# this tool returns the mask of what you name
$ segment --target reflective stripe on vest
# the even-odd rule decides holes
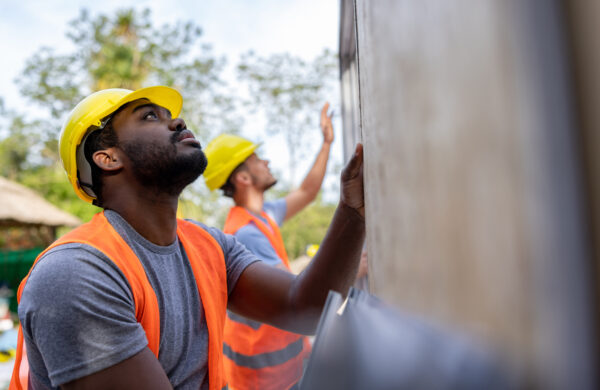
[[[231,389],[288,389],[300,380],[303,368],[303,361],[310,351],[310,344],[306,337],[238,316],[234,313],[228,312],[225,328],[223,349],[225,357],[225,373]],[[230,234],[234,234],[241,228],[253,222],[269,241],[271,245],[288,270],[290,269],[288,259],[278,225],[263,211],[260,215],[268,222],[266,223],[243,208],[235,205],[230,211],[225,223],[224,232]]]
[[[227,287],[225,263],[221,247],[208,232],[193,223],[177,219],[177,234],[189,260],[197,285],[206,318],[209,336],[208,359],[208,367],[209,389],[216,390],[224,388],[226,384],[223,369],[223,357],[222,353],[223,331],[227,301]],[[37,257],[32,268],[47,251],[59,245],[70,243],[82,243],[95,248],[104,254],[117,266],[127,279],[133,295],[137,320],[145,331],[149,348],[158,359],[160,339],[160,324],[158,304],[155,293],[147,278],[141,263],[132,250],[110,224],[102,212],[95,215],[91,221],[75,229],[56,241]],[[22,361],[26,360],[21,327],[19,333],[16,359],[9,389],[27,389],[27,383],[23,378]],[[20,284],[17,295],[19,301],[28,278],[29,274]]]
[[[224,344],[224,353],[226,357],[233,361],[239,366],[256,369],[282,364],[298,356],[303,350],[303,338],[299,338],[298,340],[288,345],[283,349],[275,351],[252,355],[247,355],[236,352],[226,344]]]

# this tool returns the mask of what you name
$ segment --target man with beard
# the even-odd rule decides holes
[[[346,293],[355,275],[364,236],[364,203],[362,177],[362,147],[358,146],[354,157],[342,173],[340,202],[325,239],[312,264],[298,277],[262,263],[232,237],[200,223],[175,218],[180,191],[205,171],[206,160],[200,144],[178,116],[183,103],[179,92],[167,87],[150,87],[135,91],[112,89],[97,92],[82,100],[69,115],[62,129],[59,146],[62,162],[72,186],[80,198],[104,209],[89,222],[61,237],[41,254],[18,290],[20,327],[16,361],[10,388],[121,389],[221,389],[226,386],[223,371],[223,330],[226,308],[246,317],[299,333],[313,333],[329,289]]]
[[[225,196],[231,197],[236,205],[230,209],[223,232],[233,235],[253,253],[267,264],[291,272],[289,261],[279,229],[281,224],[295,215],[315,199],[321,187],[334,135],[331,118],[327,113],[330,104],[326,103],[321,111],[320,123],[323,139],[322,145],[311,168],[299,187],[282,198],[268,202],[264,202],[264,193],[277,182],[270,171],[268,160],[260,159],[255,152],[258,145],[241,137],[225,134],[218,136],[207,145],[205,152],[210,163],[203,175],[210,190],[221,188]],[[310,343],[306,337],[293,333],[228,312],[224,334],[225,374],[231,389],[268,390],[288,389],[298,382],[302,375],[304,361],[310,353]]]

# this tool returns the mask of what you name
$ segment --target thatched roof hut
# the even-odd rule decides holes
[[[46,226],[50,227],[69,226],[76,226],[81,224],[81,221],[76,217],[59,209],[48,202],[32,190],[22,185],[2,177],[0,177],[0,226],[24,227],[35,226]]]

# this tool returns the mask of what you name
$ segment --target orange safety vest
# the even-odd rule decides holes
[[[208,367],[209,389],[216,390],[226,387],[226,381],[223,371],[223,356],[222,352],[223,332],[227,302],[227,292],[226,269],[222,249],[216,240],[202,228],[190,222],[177,219],[177,235],[187,255],[196,281],[207,323],[209,337],[208,356]],[[94,247],[106,255],[124,274],[132,290],[137,320],[142,326],[148,340],[148,346],[157,358],[159,353],[160,333],[160,315],[156,295],[137,256],[107,220],[103,212],[95,215],[91,221],[75,229],[56,241],[37,257],[33,266],[50,249],[66,243],[81,243]],[[28,372],[22,331],[19,326],[16,359],[9,389],[27,389]],[[28,278],[29,274],[20,284],[17,295],[19,301]]]
[[[300,380],[303,372],[303,360],[309,355],[311,347],[307,337],[262,324],[257,328],[235,319],[234,315],[228,313],[224,331],[225,374],[231,389],[256,389],[273,390],[288,389]],[[266,213],[262,212],[261,216],[267,221],[268,225],[242,207],[235,206],[230,211],[225,224],[224,233],[233,234],[252,221],[267,238],[282,261],[289,270],[289,261],[278,226]]]

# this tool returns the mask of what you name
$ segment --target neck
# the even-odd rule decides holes
[[[242,191],[238,191],[234,194],[233,199],[237,207],[238,206],[243,207],[254,214],[258,215],[262,212],[264,201],[264,192],[257,190],[254,188],[247,188]]]
[[[177,224],[176,217],[178,201],[178,195],[152,194],[148,191],[137,193],[132,193],[132,191],[122,191],[115,194],[105,194],[103,207],[114,211],[118,213],[142,236],[154,244],[164,246],[173,243],[176,237]]]

